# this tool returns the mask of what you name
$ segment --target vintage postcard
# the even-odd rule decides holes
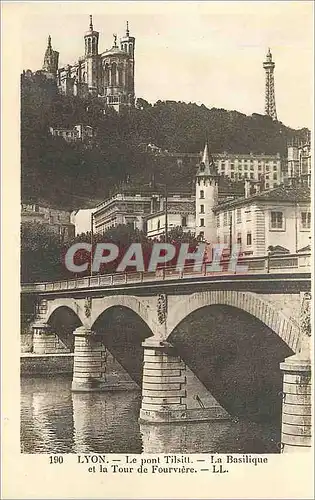
[[[313,175],[313,1],[209,2],[41,2],[2,2],[2,379],[2,495],[3,499],[70,498],[212,498],[313,498],[312,283]]]

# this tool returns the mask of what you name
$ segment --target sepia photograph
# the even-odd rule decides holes
[[[99,2],[21,3],[19,83],[20,107],[20,223],[20,454],[48,455],[78,454],[78,464],[92,456],[99,465],[107,454],[152,454],[140,462],[152,464],[152,473],[170,472],[179,463],[182,472],[189,472],[192,462],[189,454],[226,454],[226,463],[251,463],[271,455],[312,453],[311,329],[312,198],[313,52],[312,2],[219,2],[196,2],[139,2],[137,11],[128,5],[135,2]],[[164,454],[163,462],[153,454]]]

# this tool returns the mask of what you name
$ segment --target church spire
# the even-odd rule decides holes
[[[203,154],[202,159],[199,165],[197,173],[197,176],[216,176],[218,175],[216,169],[214,161],[212,156],[208,149],[208,144],[206,143],[205,145]]]
[[[206,142],[205,146],[202,159],[202,164],[203,162],[206,168],[210,166],[209,157],[208,149],[208,145]]]
[[[126,35],[128,38],[130,34],[129,29],[129,23],[130,22],[126,21]]]
[[[58,69],[58,64],[59,54],[58,52],[53,50],[52,47],[51,41],[51,37],[49,34],[48,39],[48,41],[47,46],[44,57],[44,61],[42,69],[48,73],[54,75],[55,75]]]

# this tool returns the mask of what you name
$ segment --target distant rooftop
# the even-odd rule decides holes
[[[258,201],[290,202],[294,203],[301,202],[310,202],[311,200],[310,188],[305,184],[300,183],[295,185],[282,185],[270,190],[257,193],[246,198],[240,198],[227,202],[219,204],[215,209],[217,211],[224,209],[251,203]]]

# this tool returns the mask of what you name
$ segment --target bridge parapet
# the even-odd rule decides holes
[[[212,272],[208,265],[203,264],[201,271],[194,271],[193,266],[187,266],[182,270],[178,270],[174,267],[161,268],[155,272],[140,272],[120,273],[92,276],[52,282],[31,283],[23,284],[21,288],[22,293],[33,293],[50,292],[91,288],[92,289],[100,287],[128,284],[144,283],[176,280],[186,278],[210,277],[218,275],[223,276],[230,276],[238,273],[228,269],[228,261],[221,260],[221,265],[222,271],[218,272]],[[311,272],[311,254],[307,253],[300,254],[296,254],[276,256],[271,257],[267,256],[248,258],[242,258],[238,260],[238,266],[248,266],[248,271],[242,274],[250,275],[290,272],[295,274]]]

